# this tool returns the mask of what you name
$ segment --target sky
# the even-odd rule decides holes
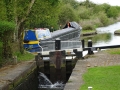
[[[111,5],[112,6],[120,6],[120,0],[89,0],[97,4],[99,4],[106,3]],[[86,1],[84,0],[75,0],[78,1]]]

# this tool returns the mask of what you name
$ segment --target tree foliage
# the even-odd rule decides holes
[[[0,20],[3,21],[1,20],[6,20],[7,16],[6,18],[6,11],[5,13],[6,10],[5,5],[3,0],[0,0],[0,10],[1,8],[0,15]]]
[[[99,19],[103,25],[103,26],[108,25],[109,21],[108,17],[107,17],[106,13],[102,12],[99,12],[98,17],[99,15]]]
[[[75,13],[73,8],[71,8],[69,4],[64,6],[61,8],[61,11],[59,17],[59,22],[62,24],[64,24],[68,22],[69,21],[78,21],[77,16]]]
[[[12,56],[12,50],[11,45],[13,32],[15,27],[15,24],[11,22],[5,21],[0,21],[0,35],[1,37],[0,38],[3,43],[3,47],[2,50],[3,48],[2,53],[2,57],[6,59],[9,58],[13,57]]]
[[[107,12],[107,15],[110,19],[111,17],[115,18],[119,15],[120,11],[119,13],[119,9],[116,8],[118,7],[113,6],[109,8]]]
[[[51,1],[47,0],[47,1],[40,0],[36,0],[36,1],[31,11],[31,12],[28,17],[26,24],[29,25],[30,28],[34,28],[38,27],[36,28],[42,27],[46,27],[51,28],[49,27],[53,26],[57,28],[57,23],[56,23],[58,20],[58,16],[59,12],[58,14],[59,9],[58,6],[59,8],[57,1],[56,4]]]
[[[85,25],[87,24],[86,23],[83,25],[86,29],[86,27],[89,29],[95,29],[90,27],[91,24],[96,24],[97,22],[97,26],[102,25],[107,25],[108,22],[109,24],[109,19],[113,18],[117,18],[120,14],[120,7],[118,6],[111,6],[108,4],[98,4],[100,5],[95,4],[89,0],[86,0],[82,2],[78,2],[75,0],[0,0],[0,9],[1,7],[0,18],[0,40],[3,37],[6,37],[5,33],[7,33],[7,37],[2,40],[3,44],[5,44],[8,40],[10,44],[11,43],[11,39],[12,38],[16,38],[16,39],[19,43],[19,48],[21,52],[23,51],[22,46],[22,41],[23,33],[24,29],[29,28],[34,28],[45,27],[49,28],[53,27],[56,31],[61,23],[61,25],[63,25],[68,21],[74,21],[79,22],[81,23],[85,21],[90,24]],[[4,49],[4,52],[11,47],[7,46],[5,47],[8,49]],[[17,37],[13,37],[14,33],[16,36]],[[15,24],[15,29],[13,28],[14,26]],[[11,38],[9,38],[8,37],[12,37]],[[8,42],[7,44],[9,45]],[[9,35],[10,32],[10,36]],[[11,50],[10,52],[12,52]],[[98,24],[99,23],[101,24]],[[6,39],[6,41],[5,40]]]

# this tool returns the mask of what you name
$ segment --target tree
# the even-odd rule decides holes
[[[57,28],[58,15],[59,13],[58,14],[59,10],[59,3],[57,2],[55,3],[54,1],[54,3],[46,1],[40,0],[36,0],[36,1],[31,12],[28,17],[26,24],[29,24],[29,27],[32,28],[46,27],[51,28],[49,27],[53,26]]]
[[[23,40],[22,39],[23,35],[22,37],[23,34],[22,34],[24,30],[24,23],[27,18],[27,16],[28,16],[35,1],[36,0],[14,0],[14,5],[13,3],[14,7],[14,11],[13,9],[14,12],[13,17],[14,15],[14,20],[16,24],[15,31],[16,39],[19,43],[19,49],[21,53],[23,53],[23,49],[22,42]]]
[[[0,14],[0,20],[2,21],[3,20],[7,20],[6,14],[5,10],[6,11],[5,5],[3,0],[0,0],[0,11],[1,9]]]
[[[62,0],[62,3],[68,5],[66,4],[70,4],[72,7],[73,8],[75,9],[78,8],[79,4],[76,0]]]
[[[3,42],[3,46],[2,50],[3,48],[2,53],[2,57],[5,59],[11,58],[12,56],[12,50],[11,46],[13,45],[11,45],[12,39],[12,35],[14,31],[15,25],[14,23],[6,21],[0,21],[0,31],[1,41]]]
[[[11,16],[12,18],[12,19],[16,24],[15,31],[16,39],[19,43],[19,48],[21,53],[23,53],[22,42],[23,32],[26,24],[26,28],[27,27],[28,27],[27,25],[30,25],[30,27],[36,26],[36,24],[47,26],[46,24],[48,24],[49,26],[49,24],[54,22],[55,25],[57,18],[56,14],[57,16],[56,9],[58,8],[54,8],[57,6],[59,0],[45,0],[47,1],[41,0],[4,0],[4,2],[6,6],[6,14],[9,22]],[[33,25],[30,23],[34,22],[34,25]],[[13,5],[13,7],[10,6]]]
[[[36,0],[3,0],[5,4],[6,10],[6,14],[7,20],[8,22],[13,21],[14,21],[16,25],[15,30],[16,40],[20,41],[19,42],[20,47],[20,51],[23,52],[22,48],[21,50],[22,46],[22,35],[23,29],[24,25],[23,27],[25,20],[26,20],[28,15],[30,12],[33,5],[35,1]]]
[[[67,5],[66,5],[61,8],[61,12],[59,16],[59,22],[62,24],[66,24],[66,22],[71,21],[77,21],[77,16],[74,12],[74,9],[70,7],[72,6],[69,4]]]
[[[59,4],[59,0],[26,0],[0,0],[0,6],[1,10],[0,15],[1,19],[0,17],[0,38],[3,44],[3,49],[2,53],[4,58],[7,59],[7,58],[11,58],[13,54],[13,52],[14,46],[13,48],[11,47],[13,43],[16,43],[16,41],[20,44],[19,45],[18,47],[20,52],[23,53],[23,39],[22,41],[23,34],[25,27],[29,27],[33,28],[37,26],[41,27],[42,26],[46,27],[47,26],[53,26],[53,25],[57,27],[58,17],[58,13],[57,13],[59,9],[58,8]],[[17,40],[14,42],[13,41],[14,32],[16,36],[15,38]],[[36,24],[33,24],[34,23]]]

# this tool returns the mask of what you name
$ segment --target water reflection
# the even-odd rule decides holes
[[[101,27],[97,28],[96,29],[98,33],[114,33],[115,30],[119,30],[120,28],[120,22],[118,22],[116,23],[105,27]]]
[[[110,25],[106,27],[101,27],[96,29],[98,34],[96,35],[84,38],[84,37],[82,38],[86,41],[85,42],[87,48],[87,42],[90,38],[92,40],[93,44],[93,46],[101,46],[116,45],[120,45],[120,41],[118,40],[120,40],[120,36],[114,35],[114,31],[120,29],[120,22],[119,22],[117,23],[116,23],[112,25]]]

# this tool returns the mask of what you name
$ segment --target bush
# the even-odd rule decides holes
[[[109,21],[108,17],[107,17],[106,13],[102,12],[99,12],[98,15],[98,17],[103,25],[104,26],[108,25]]]
[[[67,21],[78,21],[78,18],[75,12],[74,11],[74,10],[71,5],[68,4],[68,5],[63,6],[61,9],[61,11],[59,17],[59,23],[66,24]]]
[[[13,36],[13,32],[15,28],[15,24],[11,22],[5,21],[0,21],[0,32],[1,40],[3,44],[2,53],[2,58],[7,59],[12,57],[12,52],[13,54],[11,46]]]
[[[91,13],[92,15],[91,9],[89,9],[85,7],[81,7],[81,10],[79,10],[79,18],[84,19],[90,19]]]
[[[12,22],[4,21],[0,21],[0,33],[3,33],[5,31],[13,31],[15,27],[15,24]]]
[[[81,28],[84,30],[94,30],[95,29],[93,25],[88,24],[83,27]]]
[[[110,19],[112,17],[116,19],[119,14],[119,10],[114,6],[112,6],[108,9],[107,14],[107,15]]]

